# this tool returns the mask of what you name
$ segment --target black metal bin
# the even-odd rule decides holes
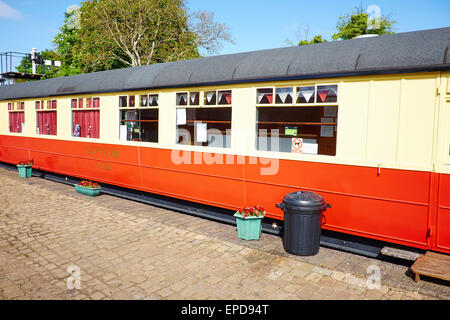
[[[284,213],[284,228],[283,243],[285,251],[294,255],[307,256],[311,256],[316,255],[319,251],[320,245],[322,214],[327,208],[331,206],[326,203],[322,196],[308,191],[298,191],[284,195],[282,203],[277,204],[277,207],[282,209]]]

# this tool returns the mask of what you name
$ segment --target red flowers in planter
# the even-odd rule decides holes
[[[244,207],[239,209],[238,212],[240,214],[245,218],[254,216],[257,217],[261,217],[265,215],[265,211],[263,207],[259,206],[254,206],[252,207]]]
[[[84,180],[80,182],[79,181],[78,185],[83,187],[90,188],[98,188],[100,187],[98,183],[90,181]]]
[[[33,160],[28,160],[26,161],[21,161],[16,165],[23,166],[32,166],[33,164]]]

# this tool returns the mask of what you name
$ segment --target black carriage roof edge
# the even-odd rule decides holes
[[[450,70],[450,27],[418,31],[308,45],[215,56],[129,68],[113,70],[0,86],[0,101],[58,96],[130,91],[193,87],[290,80],[297,80],[405,73],[432,72]]]

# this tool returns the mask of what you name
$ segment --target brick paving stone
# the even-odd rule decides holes
[[[100,292],[97,292],[92,295],[91,296],[92,299],[95,300],[100,300],[104,298],[106,296]]]
[[[316,273],[312,273],[308,275],[305,279],[309,281],[316,282],[316,283],[320,281],[324,276],[320,274]]]
[[[340,281],[344,280],[346,276],[347,275],[342,272],[338,271],[333,271],[331,275],[331,279],[332,278],[336,280]]]
[[[33,177],[25,181],[18,178],[16,172],[0,169],[0,198],[4,203],[0,208],[0,299],[74,299],[78,300],[123,299],[386,299],[450,299],[450,289],[446,285],[423,281],[417,285],[407,272],[407,267],[321,247],[319,254],[312,257],[293,256],[284,251],[281,238],[263,233],[260,240],[248,242],[236,237],[236,227],[106,195],[93,198],[74,193],[73,187]],[[366,285],[367,268],[371,265],[381,266],[382,284],[381,289],[369,290]],[[68,274],[68,266],[79,268],[80,288],[68,288],[76,274]]]
[[[325,276],[329,276],[333,273],[332,272],[331,270],[319,267],[314,267],[312,270],[312,272],[318,273],[323,275]]]

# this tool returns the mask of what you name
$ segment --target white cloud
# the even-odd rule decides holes
[[[0,1],[0,18],[12,19],[19,20],[23,18],[23,17],[22,13],[16,10],[8,5],[2,1]]]

